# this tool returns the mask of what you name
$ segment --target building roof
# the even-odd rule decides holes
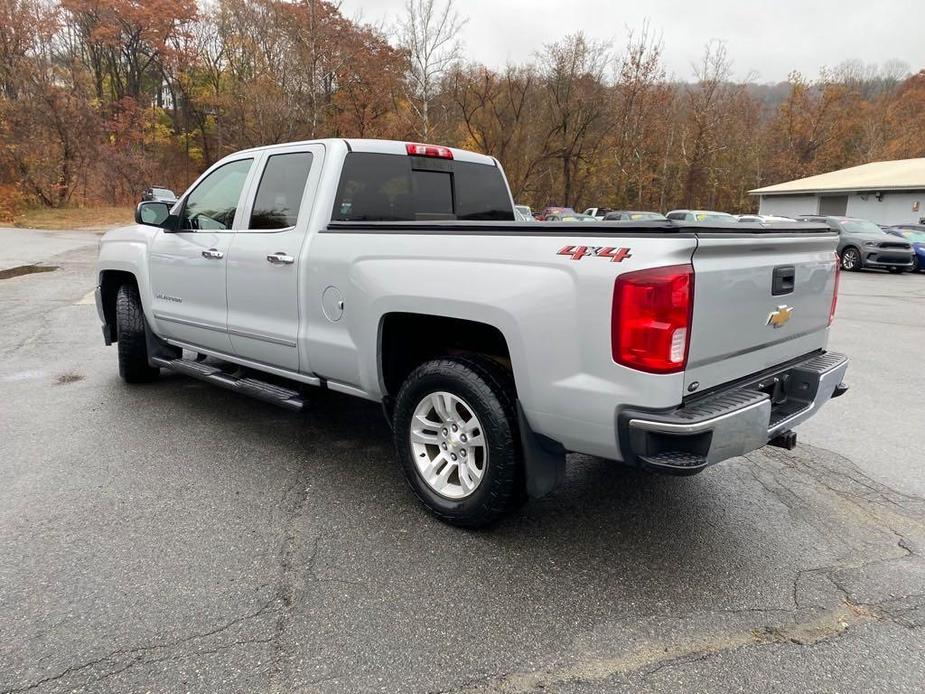
[[[749,191],[750,195],[767,195],[832,192],[879,191],[917,189],[925,189],[925,158],[910,159],[875,162],[756,189]]]

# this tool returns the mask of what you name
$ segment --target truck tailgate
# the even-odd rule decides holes
[[[784,231],[737,232],[705,231],[697,233],[698,245],[693,257],[694,277],[694,296],[691,336],[685,380],[686,393],[694,393],[756,373],[825,347],[836,278],[835,249],[838,237],[832,232],[801,227]]]

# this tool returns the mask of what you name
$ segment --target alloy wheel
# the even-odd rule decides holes
[[[860,258],[857,251],[852,248],[848,248],[843,252],[841,257],[842,269],[850,271],[855,270],[858,266]]]
[[[488,449],[481,423],[470,406],[455,394],[440,391],[428,394],[417,404],[411,421],[409,436],[416,467],[422,479],[436,493],[444,497],[455,500],[466,498],[474,492],[484,478],[488,463]]]

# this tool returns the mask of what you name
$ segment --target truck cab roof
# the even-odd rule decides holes
[[[494,166],[498,166],[497,160],[493,157],[463,149],[438,145],[426,145],[419,143],[407,141],[355,138],[322,138],[324,139],[297,141],[271,144],[238,151],[227,158],[238,158],[243,155],[299,145],[320,144],[329,148],[338,148],[346,146],[348,152],[391,154],[404,156],[408,155],[408,145],[440,148],[450,152],[453,160]]]

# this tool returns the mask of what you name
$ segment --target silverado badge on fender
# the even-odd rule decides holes
[[[626,258],[632,257],[629,248],[600,247],[592,246],[578,246],[568,245],[560,249],[557,254],[570,256],[572,260],[580,260],[586,256],[592,256],[610,258],[611,262],[621,262]]]
[[[777,307],[777,309],[769,314],[766,325],[772,326],[776,329],[781,327],[788,322],[795,308],[785,305],[781,305]]]

